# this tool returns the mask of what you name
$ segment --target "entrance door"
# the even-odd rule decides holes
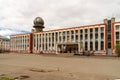
[[[108,49],[108,55],[112,55],[112,50],[110,49]]]
[[[66,47],[66,52],[69,53],[76,53],[78,50],[78,44],[67,44]]]

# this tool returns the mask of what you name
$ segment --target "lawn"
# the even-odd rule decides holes
[[[13,80],[15,79],[11,79],[6,77],[1,77],[0,80]]]

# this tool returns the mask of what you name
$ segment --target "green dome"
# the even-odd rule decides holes
[[[42,18],[40,17],[36,17],[34,21],[34,25],[44,25],[44,22]]]

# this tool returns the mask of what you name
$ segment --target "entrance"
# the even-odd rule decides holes
[[[77,43],[75,44],[71,43],[73,44],[58,44],[58,52],[61,53],[74,53],[78,52],[78,44]]]
[[[111,55],[112,55],[112,50],[110,49],[108,49],[108,53],[106,54]]]

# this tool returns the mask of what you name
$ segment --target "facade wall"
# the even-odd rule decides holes
[[[31,52],[30,45],[30,39],[31,35],[30,37],[31,34],[21,34],[19,35],[11,36],[10,39],[10,44],[11,52],[17,52],[30,53]]]
[[[11,50],[10,49],[10,45],[9,47],[10,44],[10,41],[7,39],[8,40],[4,39],[5,40],[1,39],[0,42],[0,50],[7,51]]]
[[[106,36],[105,32],[106,26],[105,24],[97,24],[99,25],[84,26],[72,28],[69,28],[58,30],[45,31],[43,32],[33,33],[33,53],[42,53],[40,52],[47,53],[59,53],[59,49],[58,45],[67,44],[78,44],[78,52],[80,52],[81,46],[82,44],[82,46],[86,51],[90,50],[94,50],[96,51],[95,53],[107,54],[106,53]]]
[[[120,22],[115,22],[117,23],[113,23],[112,28],[113,26],[112,37],[112,51],[114,55],[115,52],[115,46],[116,44],[120,44]]]
[[[5,37],[0,35],[0,52],[1,52],[9,51],[10,49],[10,45],[9,47],[10,41],[9,39]]]

